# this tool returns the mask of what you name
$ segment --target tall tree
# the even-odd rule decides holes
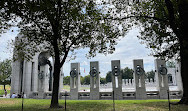
[[[138,20],[142,25],[143,29],[141,32],[141,36],[138,37],[143,40],[144,40],[148,47],[152,48],[153,52],[153,55],[157,57],[170,58],[175,57],[181,60],[181,73],[183,84],[183,96],[180,102],[178,103],[188,104],[188,81],[186,80],[188,77],[187,72],[188,74],[188,69],[186,68],[188,63],[188,36],[187,38],[188,33],[187,28],[188,30],[188,16],[184,16],[188,14],[188,1],[186,0],[159,0],[161,1],[155,0],[152,0],[148,1],[143,1],[136,5],[134,13],[140,16]]]
[[[188,68],[186,68],[188,63],[188,36],[187,38],[188,33],[187,28],[188,30],[188,15],[188,4],[188,0],[136,0],[136,2],[132,3],[125,2],[121,0],[112,0],[111,3],[113,3],[115,8],[113,9],[115,10],[119,10],[115,12],[113,10],[113,16],[109,18],[123,21],[129,19],[133,22],[130,22],[130,26],[135,25],[135,24],[139,26],[140,26],[141,32],[140,31],[141,36],[137,36],[144,41],[142,43],[146,43],[148,47],[152,49],[152,55],[164,59],[169,59],[173,57],[175,57],[181,61],[181,73],[183,85],[183,96],[180,102],[178,103],[188,104],[188,81],[186,80],[188,77],[187,72],[188,74]]]
[[[59,107],[58,99],[59,81],[60,68],[63,66],[70,52],[74,52],[75,49],[77,49],[89,47],[88,57],[94,57],[97,52],[106,54],[111,53],[115,50],[116,41],[120,35],[120,28],[114,27],[114,23],[107,19],[103,19],[108,15],[103,13],[97,6],[95,2],[91,1],[81,0],[20,0],[7,0],[2,4],[4,4],[3,8],[7,9],[6,13],[11,14],[20,19],[19,23],[17,25],[20,29],[21,34],[23,35],[15,44],[15,53],[14,57],[19,57],[17,56],[22,55],[24,59],[29,59],[37,52],[42,48],[48,50],[55,60],[53,78],[54,78],[53,85],[51,104],[51,108]]]
[[[5,88],[6,90],[5,85],[10,84],[10,79],[12,78],[10,78],[12,70],[11,64],[11,60],[5,59],[7,60],[5,60],[1,62],[0,63],[0,84],[3,85],[4,85],[4,90]]]

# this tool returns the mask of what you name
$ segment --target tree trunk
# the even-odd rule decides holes
[[[6,85],[4,83],[4,91],[6,89]]]
[[[183,86],[183,96],[179,103],[182,104],[188,104],[188,79],[187,81],[188,77],[188,67],[187,69],[188,61],[188,43],[187,45],[188,41],[188,39],[181,41],[183,42],[187,42],[186,45],[185,46],[182,42],[180,48],[181,65],[181,74]]]
[[[188,79],[187,81],[188,77],[188,66],[187,68],[188,62],[188,16],[186,16],[188,13],[188,2],[185,0],[181,0],[179,6],[178,5],[180,14],[181,25],[180,30],[182,37],[179,38],[180,42],[180,49],[181,65],[181,72],[183,87],[183,96],[179,103],[184,104],[188,104]]]
[[[59,87],[59,81],[60,69],[59,64],[55,63],[54,67],[55,65],[54,69],[53,78],[54,76],[53,85],[52,96],[50,108],[59,108],[60,107],[58,101]]]

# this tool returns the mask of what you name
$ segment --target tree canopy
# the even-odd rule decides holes
[[[55,60],[53,77],[54,77],[53,89],[52,93],[51,108],[55,107],[59,107],[58,101],[59,79],[60,68],[61,68],[66,60],[68,55],[72,55],[70,53],[71,51],[73,55],[74,49],[87,48],[88,46],[89,50],[87,57],[94,57],[97,52],[107,54],[112,53],[115,49],[116,42],[121,35],[121,31],[119,27],[117,27],[116,23],[108,19],[104,19],[108,14],[103,13],[94,1],[76,0],[20,0],[22,1],[14,0],[3,0],[1,3],[1,10],[4,10],[7,15],[13,15],[17,23],[17,27],[20,29],[20,33],[21,37],[17,39],[14,45],[14,59],[23,58],[21,59],[27,60],[31,59],[34,54],[41,51],[41,49],[49,51]]]
[[[122,77],[122,79],[133,79],[133,70],[127,67],[123,68],[125,69],[121,69]]]
[[[150,48],[152,52],[151,55],[155,56],[155,57],[168,60],[168,59],[173,58],[177,59],[181,61],[181,73],[183,85],[183,96],[180,102],[181,103],[183,103],[188,104],[188,81],[185,79],[188,78],[187,72],[188,73],[187,65],[188,63],[188,36],[187,38],[188,33],[187,28],[188,30],[188,15],[188,1],[186,0],[139,0],[127,1],[117,0],[113,0],[107,3],[114,5],[113,10],[114,16],[109,17],[115,20],[119,20],[123,22],[128,20],[132,21],[127,24],[131,27],[137,25],[140,29],[140,36],[137,37],[144,41],[141,42],[144,43]]]
[[[70,76],[65,76],[63,79],[63,84],[66,85],[70,85]]]
[[[11,60],[5,59],[7,60],[5,60],[1,62],[0,63],[0,83],[2,86],[3,84],[5,89],[5,86],[5,85],[10,84],[11,75],[12,69],[11,64]]]
[[[187,78],[188,78],[187,74],[188,72],[187,66],[188,62],[188,36],[187,38],[188,33],[187,28],[188,30],[188,16],[184,16],[188,14],[188,1],[186,0],[154,0],[151,0],[147,1],[141,1],[138,3],[136,3],[133,9],[132,13],[138,22],[134,23],[139,23],[141,27],[141,36],[138,37],[143,40],[143,42],[147,44],[148,47],[152,49],[153,52],[152,55],[165,59],[175,58],[180,60],[181,64],[181,73],[183,85],[183,96],[180,102],[178,103],[188,104],[188,83],[186,79]]]
[[[175,62],[173,61],[167,61],[166,63],[166,67],[169,68],[175,68],[176,66]]]
[[[151,71],[146,72],[146,78],[150,79],[149,80],[150,83],[151,81],[150,81],[152,78],[152,83],[153,81],[154,83],[155,73],[152,69]]]

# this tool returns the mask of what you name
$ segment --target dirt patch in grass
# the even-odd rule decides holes
[[[8,99],[1,99],[0,101],[0,105],[12,105],[20,102],[18,100]]]

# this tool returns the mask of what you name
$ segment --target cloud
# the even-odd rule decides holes
[[[18,28],[14,27],[12,28],[11,29],[7,31],[7,33],[2,34],[0,38],[0,56],[1,54],[0,59],[3,60],[8,58],[12,58],[12,51],[11,53],[12,49],[11,46],[8,44],[11,43],[12,40],[14,40],[18,33]]]
[[[97,56],[91,59],[87,59],[85,56],[86,52],[87,54],[87,49],[81,49],[76,51],[77,53],[77,58],[65,64],[65,67],[67,67],[64,71],[65,72],[65,76],[69,75],[70,70],[71,69],[66,66],[69,65],[70,68],[70,63],[73,62],[80,62],[81,69],[81,75],[84,76],[88,74],[90,69],[89,64],[90,61],[99,61],[99,69],[101,73],[100,75],[103,77],[106,76],[106,73],[111,70],[111,60],[120,60],[121,66],[121,68],[123,68],[127,67],[132,68],[133,66],[133,60],[136,59],[143,59],[144,63],[144,67],[146,71],[150,71],[150,70],[154,69],[154,57],[150,56],[147,56],[150,54],[150,50],[144,47],[147,47],[143,44],[140,44],[140,40],[138,40],[137,35],[139,34],[139,30],[137,29],[133,29],[123,38],[119,41],[118,40],[118,44],[114,53],[106,56],[102,54],[97,54]],[[82,72],[84,71],[83,68],[85,68],[85,72],[87,73]]]
[[[82,76],[88,75],[90,70],[90,61],[99,61],[99,64],[100,76],[104,77],[108,71],[111,71],[111,60],[120,60],[121,66],[121,68],[123,68],[127,67],[132,68],[133,66],[133,60],[136,59],[143,59],[144,63],[144,67],[146,71],[154,70],[154,57],[150,56],[148,56],[150,53],[150,49],[145,48],[146,46],[142,44],[140,44],[140,40],[138,40],[137,35],[139,34],[139,30],[137,29],[133,29],[123,38],[119,41],[115,51],[113,54],[110,54],[106,56],[103,54],[97,54],[97,56],[91,59],[88,59],[84,56],[88,53],[88,49],[81,49],[74,51],[77,52],[76,56],[77,56],[75,60],[71,60],[71,61],[65,63],[63,67],[63,71],[65,75],[66,76],[70,75],[70,63],[76,62],[80,62],[80,71]],[[7,48],[8,43],[6,42],[9,41],[12,39],[14,40],[15,36],[18,34],[18,28],[13,28],[13,33],[10,29],[7,33],[3,34],[0,38],[0,59],[2,60],[12,57],[12,52],[7,51],[6,46]],[[85,72],[84,74],[84,70],[85,68]]]

